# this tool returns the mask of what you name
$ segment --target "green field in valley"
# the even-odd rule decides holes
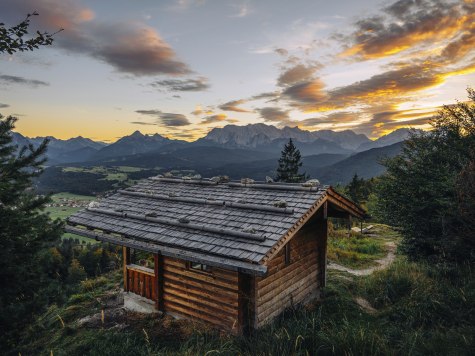
[[[69,193],[59,193],[52,196],[52,202],[46,207],[45,211],[54,219],[60,218],[58,219],[64,220],[71,215],[87,206],[91,202],[97,198],[93,196],[78,195]],[[95,241],[91,239],[68,233],[64,233],[62,238],[69,238],[78,239],[82,242],[83,241],[93,243],[95,243]]]

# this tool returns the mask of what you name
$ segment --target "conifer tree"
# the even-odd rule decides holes
[[[475,90],[468,89],[469,101],[443,107],[430,123],[433,127],[433,131],[414,134],[406,141],[400,154],[383,162],[388,171],[380,179],[377,189],[378,198],[377,207],[384,222],[401,228],[403,239],[401,246],[411,259],[426,259],[440,263],[470,261],[475,261],[475,238],[474,229],[475,223],[473,211],[475,204],[473,183],[475,155]]]
[[[31,314],[40,310],[42,306],[46,304],[51,296],[43,291],[48,286],[50,278],[39,262],[42,258],[42,252],[52,246],[54,242],[59,240],[61,235],[61,223],[50,219],[49,215],[43,212],[44,205],[49,201],[49,197],[39,196],[33,191],[33,179],[41,174],[45,160],[43,157],[49,141],[45,140],[38,148],[31,146],[18,149],[12,142],[12,132],[16,119],[10,116],[5,118],[0,114],[0,278],[2,285],[0,292],[0,335],[8,335],[30,319]]]
[[[50,299],[56,297],[49,288],[51,277],[41,262],[44,258],[44,252],[60,239],[62,231],[60,222],[51,220],[48,214],[42,212],[50,197],[38,196],[33,189],[33,180],[43,172],[44,154],[47,148],[48,140],[44,140],[36,149],[31,144],[27,147],[19,148],[13,145],[12,131],[17,119],[10,116],[6,118],[0,114],[0,278],[2,285],[0,293],[0,350],[13,350],[17,345],[18,332],[31,321],[32,314],[40,312]],[[19,24],[8,29],[0,22],[0,54],[35,50],[41,46],[52,45],[54,34],[37,32],[33,37],[26,39],[31,17],[39,14],[35,13],[30,14]]]
[[[284,147],[283,151],[281,153],[281,157],[278,162],[277,175],[276,180],[281,182],[296,183],[304,181],[307,177],[306,173],[299,173],[299,170],[302,166],[301,156],[300,152],[296,147],[293,142],[291,138],[290,138],[288,143]]]

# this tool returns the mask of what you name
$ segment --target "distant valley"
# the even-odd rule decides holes
[[[61,140],[51,137],[47,155],[49,167],[39,182],[40,187],[47,179],[46,190],[54,188],[56,181],[74,180],[71,175],[81,173],[83,178],[89,175],[88,181],[94,181],[90,175],[97,174],[101,170],[69,170],[65,167],[136,167],[143,173],[134,176],[142,177],[172,170],[194,172],[203,176],[228,175],[234,179],[248,177],[258,180],[264,180],[266,176],[275,176],[275,171],[282,147],[291,137],[303,156],[303,171],[326,184],[346,184],[355,173],[364,178],[368,178],[382,174],[385,170],[379,163],[381,158],[394,156],[400,152],[403,142],[411,132],[407,129],[399,129],[374,141],[362,134],[357,134],[352,131],[333,131],[329,130],[309,131],[287,127],[280,129],[270,125],[255,124],[244,126],[229,125],[211,130],[208,135],[193,142],[169,139],[158,134],[145,135],[137,131],[111,144],[107,144],[80,137],[65,140]],[[39,145],[43,138],[28,138],[14,132],[14,143],[20,147],[28,144]],[[102,183],[98,185],[103,187],[105,191],[109,186]]]

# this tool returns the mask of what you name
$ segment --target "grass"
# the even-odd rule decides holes
[[[315,355],[471,355],[475,344],[475,275],[471,266],[462,266],[455,270],[437,270],[428,265],[409,262],[400,256],[391,267],[367,277],[351,278],[339,272],[330,272],[322,301],[289,310],[274,322],[248,337],[231,336],[186,320],[128,315],[125,322],[127,327],[121,331],[114,327],[114,321],[107,321],[94,327],[79,327],[76,322],[79,318],[103,311],[112,292],[120,289],[121,275],[119,271],[83,283],[79,291],[70,297],[64,307],[52,306],[49,311],[36,320],[27,332],[19,350],[22,354],[55,355],[115,355],[119,354],[152,355]],[[354,301],[357,296],[366,298],[378,311],[374,314],[368,313]]]
[[[142,170],[142,168],[125,166],[115,166],[111,167],[99,166],[94,166],[90,167],[64,167],[62,172],[80,172],[107,175],[102,179],[109,180],[113,180],[121,182],[127,181],[128,177],[127,173],[136,172]]]
[[[82,204],[87,203],[96,199],[94,196],[90,196],[78,195],[64,192],[52,195],[52,200],[54,204],[66,203],[70,201],[74,201]],[[60,206],[52,206],[45,208],[45,211],[50,214],[51,218],[64,220],[68,217],[81,209],[80,207]],[[77,239],[81,242],[92,243],[96,243],[96,241],[91,239],[69,233],[64,233],[62,237],[63,239],[68,238]]]
[[[328,241],[328,259],[336,263],[352,268],[365,268],[377,265],[376,261],[386,255],[386,244],[390,242],[397,243],[400,238],[399,234],[388,226],[380,224],[372,224],[375,226],[371,231],[369,236],[351,231],[348,238],[348,230],[336,230],[330,229]]]

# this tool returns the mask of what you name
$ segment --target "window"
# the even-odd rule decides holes
[[[197,271],[210,273],[211,272],[211,268],[209,265],[198,263],[193,262],[189,262],[188,265],[188,267],[189,269]]]
[[[291,253],[290,242],[285,245],[285,252],[284,250],[285,256],[285,264],[286,266],[290,265],[291,261]]]

